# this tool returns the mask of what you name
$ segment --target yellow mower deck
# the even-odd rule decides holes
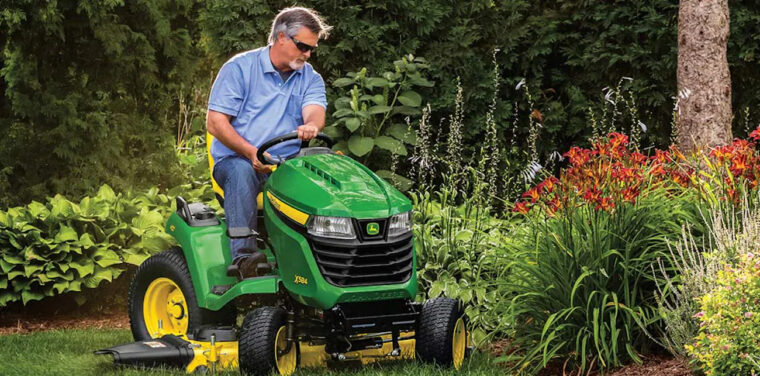
[[[190,373],[195,372],[198,367],[204,367],[208,369],[229,370],[238,368],[238,342],[218,342],[213,345],[209,342],[196,341],[184,339],[194,345],[194,358],[186,368],[186,372]],[[401,352],[400,356],[387,356],[393,350],[391,342],[384,343],[382,348],[349,352],[344,354],[346,360],[358,360],[364,365],[384,360],[415,359],[415,339],[399,340]],[[300,342],[300,362],[296,364],[282,364],[278,361],[281,373],[285,375],[291,374],[296,368],[326,368],[332,357],[325,352],[325,345],[311,345],[307,342]],[[400,336],[412,336],[415,332],[402,332]],[[391,335],[382,335],[383,340],[390,340]],[[291,355],[287,353],[284,357]]]

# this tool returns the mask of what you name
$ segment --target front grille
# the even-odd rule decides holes
[[[345,241],[321,238],[317,239],[312,238],[310,242],[313,254],[323,276],[327,282],[339,287],[344,287],[402,283],[408,281],[413,271],[413,255],[412,238],[411,233],[388,241],[360,242],[356,240]]]

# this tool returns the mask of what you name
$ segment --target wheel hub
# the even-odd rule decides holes
[[[143,311],[146,327],[151,337],[157,338],[167,334],[182,336],[186,335],[188,326],[187,303],[181,290],[175,282],[168,278],[156,278],[148,287],[146,291],[143,303]]]

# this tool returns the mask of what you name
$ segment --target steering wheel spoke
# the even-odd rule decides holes
[[[296,132],[292,132],[285,135],[276,137],[264,142],[258,150],[256,155],[259,160],[260,161],[265,164],[275,165],[279,166],[284,161],[290,158],[283,158],[279,156],[277,160],[270,157],[266,152],[266,151],[274,146],[291,140],[298,139],[298,135]],[[319,132],[314,139],[318,139],[324,141],[330,149],[335,144],[334,140],[326,134]],[[309,141],[301,140],[300,148],[304,149],[309,147]]]

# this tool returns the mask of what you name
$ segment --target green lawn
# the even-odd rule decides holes
[[[22,335],[0,336],[0,376],[25,375],[91,375],[95,376],[118,375],[185,375],[181,370],[144,370],[114,367],[111,356],[93,356],[93,351],[132,341],[129,330],[105,330],[89,329],[80,330],[48,331]],[[492,358],[482,353],[477,353],[465,360],[465,364],[461,372],[410,361],[387,362],[365,367],[343,367],[339,370],[333,369],[299,370],[295,375],[300,376],[321,375],[325,374],[366,376],[375,375],[410,375],[421,376],[465,374],[470,375],[505,375],[505,369],[493,363]],[[236,375],[238,372],[220,372],[219,375]]]

